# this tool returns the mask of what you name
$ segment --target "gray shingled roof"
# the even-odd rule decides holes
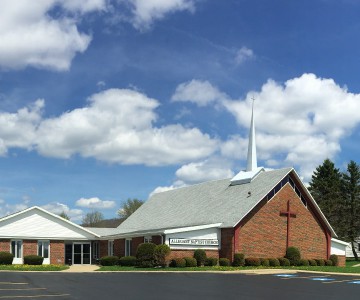
[[[132,215],[117,228],[117,234],[123,234],[138,231],[153,230],[174,228],[218,223],[222,223],[221,227],[233,227],[272,189],[293,169],[291,168],[262,172],[250,183],[231,186],[230,179],[217,180],[177,189],[155,194],[146,202]],[[248,196],[248,192],[251,192],[251,196]]]

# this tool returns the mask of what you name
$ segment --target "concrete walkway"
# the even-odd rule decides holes
[[[100,268],[96,265],[71,265],[69,268],[61,272],[76,272],[74,273],[92,272]]]

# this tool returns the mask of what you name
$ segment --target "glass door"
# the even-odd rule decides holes
[[[73,246],[73,264],[91,264],[91,248],[90,243],[75,243],[74,241]]]

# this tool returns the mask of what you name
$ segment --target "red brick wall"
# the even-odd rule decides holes
[[[132,238],[131,247],[131,256],[135,256],[137,251],[138,246],[142,243],[144,243],[144,237],[134,237],[136,238]]]
[[[231,261],[233,260],[234,248],[234,228],[222,228],[221,231],[221,247],[219,255],[222,258],[227,258]]]
[[[346,257],[344,256],[339,256],[338,254],[338,266],[341,267],[345,267],[346,263]]]
[[[117,239],[119,240],[114,240],[114,255],[121,257],[125,256],[125,239]]]
[[[0,251],[10,252],[11,251],[10,246],[10,240],[0,240]]]
[[[23,243],[23,256],[31,255],[35,255],[39,254],[37,252],[38,247],[37,246],[37,240],[24,240]]]
[[[152,243],[156,244],[157,245],[163,244],[162,243],[162,237],[158,235],[154,236],[152,236]]]
[[[50,241],[50,264],[64,264],[65,262],[65,242],[63,241]]]
[[[108,241],[106,240],[100,240],[99,243],[99,252],[100,258],[106,256],[108,256]]]
[[[171,252],[169,258],[170,259],[180,258],[189,257],[193,257],[194,253],[194,250],[171,250]],[[205,250],[206,254],[208,258],[219,258],[219,251],[217,250]]]
[[[287,216],[280,216],[280,211],[287,211],[287,201],[290,200],[290,209],[297,214],[296,218],[291,218],[289,246],[299,247],[302,257],[306,259],[321,258],[325,259],[327,256],[327,250],[326,233],[312,212],[304,206],[295,192],[289,184],[286,184],[269,202],[263,201],[240,223],[239,234],[237,238],[236,248],[236,252],[244,253],[248,257],[262,257],[266,258],[277,257],[284,257],[286,249],[287,221]]]

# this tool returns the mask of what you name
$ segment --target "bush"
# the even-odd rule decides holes
[[[138,246],[136,254],[137,262],[137,266],[147,268],[154,267],[155,263],[155,258],[154,253],[156,245],[153,243],[143,243]]]
[[[194,257],[197,261],[197,265],[200,266],[204,265],[206,258],[206,254],[205,250],[201,249],[198,249],[194,251]]]
[[[330,260],[332,261],[333,265],[334,266],[338,266],[339,263],[338,256],[334,254],[330,255]]]
[[[245,264],[245,258],[244,254],[240,253],[235,253],[234,256],[233,264],[231,265],[236,266],[244,266]]]
[[[186,262],[186,267],[195,267],[197,266],[197,262],[195,258],[191,257],[186,257],[184,258]]]
[[[160,244],[162,245],[156,245],[156,247],[154,249],[154,255],[156,263],[156,264],[161,266],[164,267],[166,266],[166,258],[170,253],[171,251],[169,246],[165,244]]]
[[[316,259],[316,262],[318,266],[325,266],[325,260],[323,259]]]
[[[305,259],[300,259],[299,264],[301,266],[309,266],[309,260]]]
[[[28,256],[24,256],[24,264],[29,265],[42,265],[44,258],[42,256],[34,255],[26,255]]]
[[[119,259],[119,265],[124,266],[134,266],[136,265],[136,261],[137,261],[136,257],[132,256],[124,256]]]
[[[309,265],[312,266],[317,266],[317,264],[316,260],[312,259],[309,260]]]
[[[100,258],[100,264],[103,266],[114,266],[118,264],[119,260],[120,259],[116,256],[105,256]]]
[[[260,266],[261,264],[260,260],[259,258],[249,257],[251,258],[246,258],[245,261],[245,265],[248,266]]]
[[[272,267],[276,267],[280,266],[280,263],[278,259],[276,258],[270,258],[269,261],[269,265]]]
[[[6,252],[0,252],[0,265],[11,265],[13,260],[14,256],[12,253]]]
[[[267,259],[261,258],[260,261],[261,266],[269,267],[270,265],[269,259]]]
[[[219,265],[222,266],[230,266],[230,260],[227,258],[220,258],[219,261]]]
[[[328,266],[333,266],[333,261],[329,259],[330,260],[325,260],[325,265]]]
[[[285,258],[289,259],[291,265],[298,265],[301,258],[300,251],[298,248],[294,247],[288,247],[286,251],[286,252]]]
[[[218,263],[218,259],[216,258],[206,258],[205,261],[204,265],[207,266],[216,266]]]
[[[281,266],[290,266],[290,262],[289,259],[285,258],[278,258],[280,265]]]
[[[172,260],[171,259],[170,265],[171,267],[175,267],[182,268],[186,267],[186,260],[183,258],[177,258]]]

